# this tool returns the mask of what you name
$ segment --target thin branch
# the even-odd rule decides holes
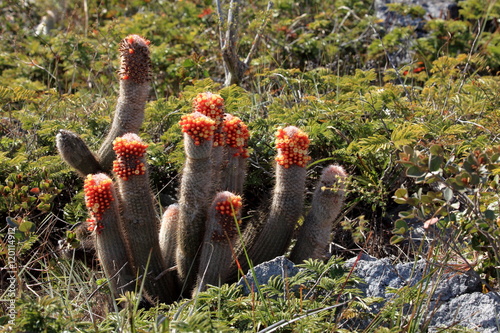
[[[238,39],[237,35],[238,25],[238,19],[240,0],[230,0],[227,15],[227,21],[225,19],[220,0],[215,1],[219,18],[219,31],[220,45],[224,62],[225,80],[224,86],[229,86],[233,84],[239,84],[241,81],[245,72],[248,68],[253,56],[255,55],[257,49],[264,29],[268,21],[267,11],[268,13],[274,4],[270,0],[268,4],[265,17],[255,37],[250,50],[244,61],[241,61],[237,53],[237,45]]]
[[[252,59],[258,47],[263,32],[268,21],[269,16],[268,14],[274,5],[272,1],[269,1],[266,9],[266,13],[265,18],[260,26],[252,44],[252,46],[244,61],[245,66],[249,66],[250,62]]]

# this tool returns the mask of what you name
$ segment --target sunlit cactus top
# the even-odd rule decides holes
[[[237,148],[237,152],[233,156],[240,156],[244,158],[249,157],[247,145],[250,134],[249,133],[247,125],[239,118],[231,115],[230,114],[226,114],[223,125],[223,131],[225,134],[226,145],[233,148]]]
[[[276,158],[277,163],[288,169],[293,164],[303,167],[305,167],[311,158],[308,154],[308,149],[310,141],[306,133],[294,126],[287,126],[289,127],[277,129],[276,138],[276,147],[278,151],[278,154]]]
[[[237,195],[227,191],[225,191],[217,194],[217,195],[214,201],[218,216],[217,220],[223,232],[214,232],[211,238],[215,241],[220,241],[225,240],[229,237],[230,239],[237,235],[237,229],[234,223],[242,223],[239,219],[242,206],[242,200],[241,196]]]
[[[342,166],[336,165],[331,165],[323,169],[320,181],[321,183],[321,191],[329,190],[333,193],[337,193],[336,192],[345,188],[345,179],[347,178],[347,174]]]
[[[194,99],[193,102],[193,112],[199,112],[215,120],[217,125],[222,123],[224,115],[224,99],[218,94],[214,94],[210,92],[199,93]]]
[[[182,116],[182,117],[179,123],[182,129],[182,132],[188,134],[193,140],[196,145],[200,145],[202,142],[213,139],[214,133],[216,128],[216,124],[214,120],[199,112],[195,112]]]
[[[229,215],[235,217],[237,213],[242,206],[242,201],[241,196],[237,195],[229,194],[230,195],[225,194],[227,195],[221,197],[219,199],[221,200],[216,203],[216,209],[220,214],[225,215]],[[228,192],[222,192],[225,193],[230,193]]]
[[[194,99],[193,102],[193,112],[199,112],[215,120],[216,124],[216,129],[214,133],[214,139],[213,146],[222,146],[224,143],[224,134],[222,130],[222,126],[224,115],[225,110],[224,105],[224,99],[218,94],[214,94],[210,92],[199,93]]]
[[[138,35],[129,35],[121,41],[119,48],[121,59],[121,67],[119,73],[121,80],[129,80],[138,83],[143,83],[149,81],[151,77],[151,65],[149,45],[150,45],[150,41]]]
[[[91,174],[87,176],[84,182],[85,203],[91,214],[91,218],[86,221],[89,223],[89,230],[92,231],[96,230],[98,232],[103,228],[101,221],[103,215],[110,206],[114,199],[112,191],[112,180],[105,173],[100,173],[98,174]]]
[[[113,163],[113,172],[119,177],[124,180],[128,180],[130,176],[137,175],[143,175],[146,171],[146,166],[144,160],[145,155],[148,145],[143,142],[138,135],[132,133],[128,133],[120,137],[116,138],[113,142],[113,148],[116,154],[117,158]]]

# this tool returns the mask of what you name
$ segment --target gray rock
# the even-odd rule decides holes
[[[375,0],[374,4],[376,16],[381,19],[385,19],[389,18],[393,20],[395,17],[388,10],[387,4],[392,3],[401,3],[412,6],[419,5],[425,9],[427,14],[424,17],[424,19],[438,18],[445,19],[450,19],[454,18],[454,13],[450,13],[456,5],[456,2],[452,0],[445,1],[437,0],[401,0],[397,1],[391,0]],[[398,21],[394,22],[402,26],[409,24],[414,25],[421,22],[411,22],[403,21],[411,18],[405,17],[397,17],[396,19],[403,20],[399,22]]]
[[[432,0],[428,1],[424,0],[375,0],[374,3],[375,16],[380,20],[379,27],[381,28],[380,37],[391,31],[397,27],[414,27],[417,38],[423,37],[427,35],[424,26],[428,20],[434,18],[449,19],[456,18],[455,12],[459,13],[455,0]],[[398,50],[386,53],[390,67],[396,68],[402,65],[411,64],[415,56],[415,51],[412,49],[415,44],[415,38],[411,37],[400,40],[400,46]],[[401,3],[412,6],[419,5],[425,9],[426,13],[422,18],[409,15],[402,15],[389,11],[387,5],[391,3]]]
[[[441,305],[437,311],[432,316],[429,332],[438,332],[447,327],[452,325],[461,326],[466,328],[475,330],[479,332],[492,333],[500,331],[500,298],[497,293],[490,292],[486,294],[478,292],[460,295]]]
[[[362,291],[368,296],[375,297],[391,298],[392,293],[388,292],[386,288],[400,288],[406,286],[413,286],[422,281],[426,290],[431,300],[436,301],[445,301],[463,294],[481,290],[481,281],[474,275],[466,273],[449,272],[441,273],[433,270],[434,266],[424,260],[420,260],[414,263],[403,263],[392,265],[388,258],[378,259],[363,254],[357,264],[354,273],[361,278],[367,283],[361,286]],[[347,267],[352,267],[356,259],[356,257],[345,262]]]
[[[258,285],[267,284],[270,278],[276,276],[289,277],[293,276],[298,273],[299,269],[295,267],[294,263],[289,260],[284,256],[280,256],[270,261],[268,261],[254,267],[255,272],[257,279]],[[251,287],[255,293],[256,289],[254,280],[251,270],[246,275],[239,280],[238,285],[241,285],[243,288],[243,293],[247,296],[250,292]]]
[[[384,298],[383,302],[374,305],[369,309],[376,314],[386,303],[398,296],[390,290],[398,290],[406,286],[414,286],[421,283],[423,292],[427,292],[429,303],[423,309],[422,324],[429,323],[428,332],[438,332],[445,328],[451,327],[456,328],[461,327],[487,333],[500,332],[500,296],[496,293],[491,292],[487,294],[481,293],[481,281],[475,275],[461,272],[444,271],[437,266],[424,260],[408,263],[392,264],[389,258],[379,259],[364,254],[357,258],[353,258],[346,261],[346,267],[351,267],[355,264],[353,273],[365,281],[359,287],[366,296]],[[254,267],[258,284],[266,284],[272,276],[292,277],[300,270],[289,260],[282,256]],[[238,282],[243,288],[245,295],[250,292],[248,286],[255,288],[255,283],[250,271]],[[356,320],[345,326],[361,328],[367,325],[370,321]],[[404,311],[411,311],[409,304]]]

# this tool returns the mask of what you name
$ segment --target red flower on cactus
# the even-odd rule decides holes
[[[210,92],[199,93],[194,99],[193,102],[193,112],[199,112],[215,120],[218,125],[222,122],[224,114],[224,99],[218,94],[214,94]]]
[[[113,148],[116,154],[117,158],[113,163],[113,170],[115,174],[123,180],[128,180],[129,176],[140,175],[144,175],[146,172],[146,166],[144,162],[144,158],[148,145],[143,142],[138,135],[132,133],[128,133],[118,138],[113,141]]]
[[[138,35],[129,35],[121,41],[119,48],[121,56],[121,67],[119,73],[121,80],[130,80],[136,83],[143,83],[149,81],[151,76],[150,71],[151,67],[149,45],[150,45],[150,41]]]
[[[247,125],[239,118],[231,115],[230,114],[226,114],[223,125],[223,131],[225,134],[225,142],[227,146],[238,149],[234,156],[240,156],[244,158],[248,158],[248,140],[250,135],[248,129]]]
[[[242,201],[241,196],[237,195],[232,195],[232,194],[226,198],[222,201],[217,202],[215,207],[218,212],[223,215],[229,215],[235,217],[239,211],[239,210],[242,206]]]
[[[297,165],[301,167],[305,167],[311,158],[308,154],[308,149],[310,141],[306,133],[294,126],[287,126],[289,127],[277,129],[276,138],[276,147],[278,151],[278,155],[275,159],[278,164],[288,168],[292,165]]]
[[[103,228],[101,222],[103,214],[107,211],[114,199],[112,191],[112,181],[106,174],[101,173],[93,175],[88,175],[84,182],[85,203],[92,217],[87,220],[89,224],[89,230],[94,231],[94,230],[99,231]]]
[[[216,129],[214,133],[214,146],[222,146],[225,142],[222,129],[222,124],[225,110],[224,105],[224,99],[218,94],[214,94],[210,92],[199,93],[194,99],[193,102],[193,112],[199,112],[209,117],[214,120],[216,125]]]
[[[199,112],[195,112],[190,114],[182,116],[179,123],[182,129],[182,132],[188,134],[194,141],[195,145],[199,145],[203,142],[213,139],[214,133],[216,128],[216,124],[214,120]]]
[[[86,222],[88,226],[87,225],[87,230],[91,232],[95,232],[94,231],[100,234],[104,228],[103,224],[99,221],[96,221],[95,218],[87,218]]]
[[[237,229],[235,225],[235,221],[239,224],[242,222],[239,218],[242,205],[242,200],[241,196],[232,194],[231,192],[225,191],[217,194],[215,200],[215,208],[217,211],[217,220],[221,228],[221,231],[214,231],[212,235],[212,240],[217,241],[223,241],[228,239],[231,239],[237,235]]]

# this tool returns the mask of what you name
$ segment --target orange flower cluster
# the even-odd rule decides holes
[[[138,35],[130,35],[121,41],[119,48],[121,56],[121,68],[119,72],[120,78],[124,80],[130,80],[136,83],[143,83],[150,80],[151,73],[150,72],[151,65],[150,58],[150,53],[149,49],[150,41]]]
[[[112,180],[107,175],[100,173],[102,174],[88,175],[84,182],[84,189],[86,206],[89,210],[92,216],[86,221],[90,224],[88,228],[91,232],[95,230],[99,232],[103,227],[101,223],[102,216],[109,207],[114,199],[112,193]]]
[[[193,112],[199,112],[205,115],[214,120],[216,125],[216,129],[214,133],[214,146],[222,146],[224,143],[223,133],[221,128],[224,116],[224,99],[218,94],[214,94],[210,92],[199,93],[194,99],[193,102]]]
[[[278,150],[278,154],[275,159],[278,164],[288,168],[292,165],[295,164],[301,167],[305,167],[311,158],[308,154],[308,149],[310,141],[306,133],[294,126],[289,126],[289,127],[277,129],[276,138],[276,149]]]
[[[233,148],[237,148],[239,150],[233,156],[240,156],[244,158],[249,158],[247,144],[250,135],[247,126],[240,118],[227,114],[224,120],[223,127],[223,131],[226,135],[226,145]]]
[[[224,99],[218,94],[214,94],[210,92],[199,93],[194,99],[193,102],[193,112],[199,112],[207,116],[216,121],[216,125],[222,123],[224,114]]]
[[[99,221],[98,223],[95,218],[87,218],[86,222],[87,224],[87,230],[91,232],[92,232],[96,231],[99,235],[101,232],[104,228],[103,224]]]
[[[230,192],[218,193],[222,200],[216,203],[216,209],[220,215],[218,221],[223,231],[222,233],[217,231],[213,232],[212,236],[212,240],[217,241],[217,242],[227,240],[227,238],[231,239],[237,235],[237,230],[235,226],[235,217],[237,217],[242,206],[242,200],[241,196],[231,194]],[[241,223],[241,220],[238,220],[238,223]]]
[[[136,134],[128,133],[121,137],[117,138],[113,141],[113,148],[116,154],[117,158],[113,163],[113,172],[119,177],[124,180],[128,180],[129,177],[135,175],[144,175],[146,171],[146,166],[143,161],[148,145],[143,142]]]
[[[187,133],[194,141],[195,145],[200,145],[204,140],[209,140],[213,137],[216,127],[216,122],[205,115],[199,112],[194,112],[187,115],[183,115],[179,123],[181,125],[183,133]]]
[[[241,196],[237,195],[231,195],[227,200],[218,202],[216,205],[216,209],[220,214],[225,215],[236,216],[233,214],[238,212],[238,211],[242,206],[242,200]]]

